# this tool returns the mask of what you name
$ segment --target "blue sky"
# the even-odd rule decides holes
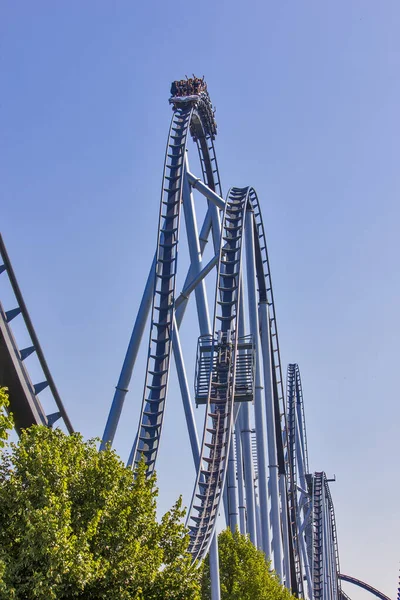
[[[331,487],[336,509],[342,569],[394,596],[399,562],[399,463],[398,340],[400,335],[399,300],[399,205],[400,5],[392,0],[283,1],[146,2],[92,0],[63,2],[2,2],[0,20],[2,90],[0,152],[1,230],[48,361],[74,425],[88,437],[101,435],[154,249],[164,149],[171,111],[168,102],[170,81],[188,74],[206,75],[219,127],[216,145],[224,192],[232,185],[254,185],[262,202],[272,269],[283,363],[299,362],[303,379],[311,466],[338,478]],[[180,492],[189,503],[194,474],[174,377],[159,464],[160,508],[165,511]],[[116,447],[125,458],[135,431],[143,383],[143,358],[139,358]],[[191,309],[183,338],[189,358],[194,351],[193,325],[196,314]],[[361,600],[365,594],[351,590],[351,598]],[[2,283],[2,300],[7,305],[8,291]]]

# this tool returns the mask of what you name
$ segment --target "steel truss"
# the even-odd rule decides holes
[[[313,600],[343,600],[345,596],[340,587],[338,549],[333,505],[325,473],[309,474],[304,408],[299,368],[296,364],[289,365],[287,379],[287,407],[285,401],[275,310],[266,240],[259,202],[254,188],[232,188],[223,200],[214,144],[216,128],[211,105],[204,81],[195,79],[174,83],[171,89],[180,91],[170,99],[173,111],[165,158],[156,249],[106,425],[101,448],[113,442],[148,317],[150,321],[146,372],[139,424],[128,462],[134,468],[140,459],[145,461],[149,476],[154,470],[159,449],[166,404],[171,361],[174,357],[192,452],[197,473],[187,521],[190,538],[189,549],[196,564],[210,551],[212,600],[220,599],[216,527],[218,516],[223,507],[227,525],[249,535],[252,542],[268,556],[281,579],[298,597]],[[189,298],[194,291],[199,327],[195,381],[196,404],[205,406],[204,429],[199,442],[179,332]],[[178,251],[180,240],[181,207],[183,212],[190,259],[185,282],[179,295],[176,289]],[[197,147],[201,168],[200,179],[190,172],[187,150],[190,135]],[[207,200],[207,212],[199,233],[197,228],[195,190]],[[207,303],[206,281],[213,272],[216,280],[213,306]],[[203,265],[203,254],[210,234],[213,240],[214,256]]]
[[[212,573],[217,574],[216,538],[215,533],[218,515],[224,505],[227,524],[249,534],[252,541],[270,557],[279,576],[290,587],[290,569],[285,457],[282,435],[286,419],[283,385],[274,303],[265,235],[258,198],[253,188],[232,188],[223,200],[214,146],[215,124],[211,118],[208,93],[204,90],[198,94],[171,98],[173,113],[166,151],[156,251],[114,397],[104,434],[102,447],[113,441],[147,319],[150,314],[150,327],[147,363],[139,426],[128,462],[134,467],[141,459],[145,461],[150,475],[154,470],[159,449],[166,404],[171,359],[174,355],[193,456],[197,472],[188,518],[190,549],[194,561],[201,561],[210,549]],[[197,436],[179,333],[188,299],[195,292],[199,327],[198,362],[196,369],[196,402],[205,405],[205,420],[201,444]],[[181,207],[183,212],[190,259],[185,283],[179,295],[176,289],[178,247],[180,239]],[[201,179],[190,173],[187,151],[189,133],[196,144],[200,159]],[[203,226],[198,234],[194,195],[195,190],[206,199],[208,207]],[[207,276],[214,271],[216,283],[213,306],[208,305],[206,291]],[[203,266],[202,257],[206,242],[211,234],[214,247],[214,258]],[[219,598],[218,582],[213,581],[213,598]]]
[[[106,425],[101,449],[113,442],[146,325],[150,320],[146,368],[139,424],[128,462],[134,468],[140,459],[145,461],[149,476],[155,471],[166,405],[171,360],[174,356],[180,390],[196,472],[187,523],[190,537],[189,550],[196,565],[210,552],[212,600],[220,599],[216,526],[219,513],[224,511],[227,525],[244,533],[269,557],[282,582],[300,598],[311,600],[349,600],[339,584],[341,580],[356,584],[383,600],[389,599],[376,589],[340,572],[335,516],[328,480],[324,472],[310,473],[302,389],[299,369],[296,364],[289,364],[285,400],[273,294],[265,234],[258,197],[253,187],[232,188],[223,200],[214,144],[216,129],[213,111],[204,81],[196,79],[173,83],[174,94],[170,100],[173,110],[165,157],[156,249]],[[17,431],[34,424],[52,425],[61,418],[70,434],[73,429],[47,365],[0,235],[0,251],[3,261],[0,270],[8,276],[18,306],[6,312],[0,307],[0,385],[8,385]],[[199,327],[195,381],[195,402],[205,408],[203,435],[199,441],[180,337],[180,330],[189,299],[194,291]],[[182,208],[190,262],[181,292],[177,294],[177,264]],[[9,324],[21,312],[31,343],[19,351]],[[33,386],[24,362],[31,353],[36,353],[43,372],[43,381]],[[190,172],[187,149],[189,136],[194,140],[200,161],[200,179]],[[57,411],[47,416],[37,396],[46,386],[50,389]],[[199,232],[196,215],[195,189],[206,201],[205,217]],[[209,307],[205,282],[214,277],[214,303]],[[210,236],[213,244],[213,257],[203,264],[204,251]]]

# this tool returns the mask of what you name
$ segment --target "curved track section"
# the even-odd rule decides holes
[[[339,579],[346,582],[351,583],[369,592],[374,595],[381,600],[391,600],[390,598],[375,588],[364,582],[353,577],[343,574],[339,574]]]
[[[256,255],[257,278],[260,302],[267,302],[269,308],[271,340],[271,354],[273,365],[274,395],[276,428],[277,451],[280,476],[286,478],[285,462],[282,431],[286,431],[287,427],[286,422],[286,411],[284,389],[277,325],[276,311],[272,284],[270,264],[268,254],[265,230],[262,218],[260,204],[255,190],[251,187],[250,194],[251,203],[254,211],[255,227]]]
[[[173,323],[179,230],[187,138],[189,130],[197,142],[204,172],[207,173],[207,184],[216,186],[212,175],[218,174],[212,140],[216,132],[210,114],[210,101],[207,93],[203,92],[197,96],[170,99],[174,109],[168,138],[164,168],[157,241],[154,292],[151,316],[150,336],[145,381],[139,427],[132,455],[135,467],[142,457],[147,465],[148,476],[153,473],[157,456],[163,421],[169,374],[169,370],[172,347]]]
[[[244,233],[244,222],[246,218],[252,218],[255,232],[256,245],[255,252],[259,302],[268,302],[270,310],[270,324],[273,349],[272,355],[274,370],[278,375],[274,380],[276,401],[283,402],[283,390],[279,394],[276,390],[282,389],[282,381],[275,313],[265,235],[257,195],[253,188],[232,188],[229,193],[224,214],[221,239],[216,292],[213,335],[207,342],[210,348],[209,356],[210,372],[208,386],[208,398],[202,444],[201,459],[187,521],[190,532],[190,541],[189,548],[194,560],[202,560],[207,553],[214,531],[226,475],[227,461],[231,437],[236,370],[241,269],[242,240]],[[283,459],[283,447],[280,423],[280,414],[278,409],[279,436],[278,441],[282,449],[281,454]]]
[[[242,243],[249,189],[231,188],[225,207],[223,218],[216,289],[213,333],[211,339],[206,340],[209,350],[209,365],[208,397],[201,453],[201,460],[188,517],[190,536],[189,550],[195,560],[203,558],[207,551],[214,531],[226,475],[227,464],[233,421],[233,410],[236,374],[238,335],[239,301],[241,290],[241,280]]]

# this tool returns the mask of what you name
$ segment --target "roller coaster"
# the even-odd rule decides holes
[[[141,459],[145,461],[149,476],[154,472],[160,447],[167,401],[172,359],[174,360],[196,473],[187,521],[190,551],[195,566],[209,554],[212,600],[220,599],[217,532],[218,524],[224,515],[227,526],[249,536],[252,542],[269,557],[282,582],[298,597],[310,600],[344,600],[348,597],[341,588],[341,581],[353,583],[384,600],[389,598],[369,585],[341,573],[334,508],[327,475],[323,472],[310,472],[302,387],[298,364],[290,364],[287,369],[285,389],[280,354],[275,306],[266,238],[259,199],[253,187],[231,187],[224,200],[214,146],[217,130],[215,115],[204,79],[194,77],[172,83],[170,102],[172,114],[165,157],[155,253],[109,413],[100,450],[113,443],[138,354],[142,347],[147,355],[139,423],[127,463],[134,468]],[[52,377],[28,312],[4,244],[0,237],[1,271],[8,277],[17,305],[6,312],[0,304],[0,385],[7,385],[17,431],[36,423],[52,427],[60,418],[70,434],[73,429]],[[194,292],[199,332],[192,352],[195,357],[194,399],[189,385],[180,331],[190,297]],[[20,313],[32,344],[19,350],[10,324]],[[33,385],[24,361],[33,352],[38,356],[44,380]],[[184,271],[178,271],[178,255],[182,246],[181,215],[185,225],[189,263]],[[50,390],[56,410],[48,415],[38,397],[47,386]],[[189,141],[191,137],[196,153],[200,177],[193,175],[189,166]],[[205,411],[202,437],[198,436],[193,404]],[[204,217],[199,231],[195,208],[203,201]],[[214,287],[213,302],[207,302],[206,281]],[[184,275],[182,288],[178,294],[177,283],[179,274]],[[146,324],[148,328],[147,342],[143,342]],[[211,238],[212,250],[206,247]]]

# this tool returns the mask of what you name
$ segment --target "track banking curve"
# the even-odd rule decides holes
[[[364,582],[353,577],[339,573],[339,579],[346,582],[351,583],[369,592],[377,597],[381,600],[391,600],[390,598],[375,588]]]
[[[247,220],[254,232],[255,246],[255,262],[258,287],[258,303],[270,307],[274,316],[269,318],[269,325],[275,340],[275,352],[272,348],[273,365],[275,370],[280,370],[279,353],[271,282],[264,230],[258,199],[254,188],[230,188],[223,217],[214,312],[214,324],[212,337],[206,341],[209,350],[208,397],[201,452],[201,462],[197,476],[187,520],[190,532],[190,543],[189,548],[194,560],[201,560],[206,555],[214,532],[226,476],[233,421],[233,414],[238,356],[239,327],[241,286],[243,271],[242,257]],[[274,395],[278,401],[280,378],[275,378]]]

